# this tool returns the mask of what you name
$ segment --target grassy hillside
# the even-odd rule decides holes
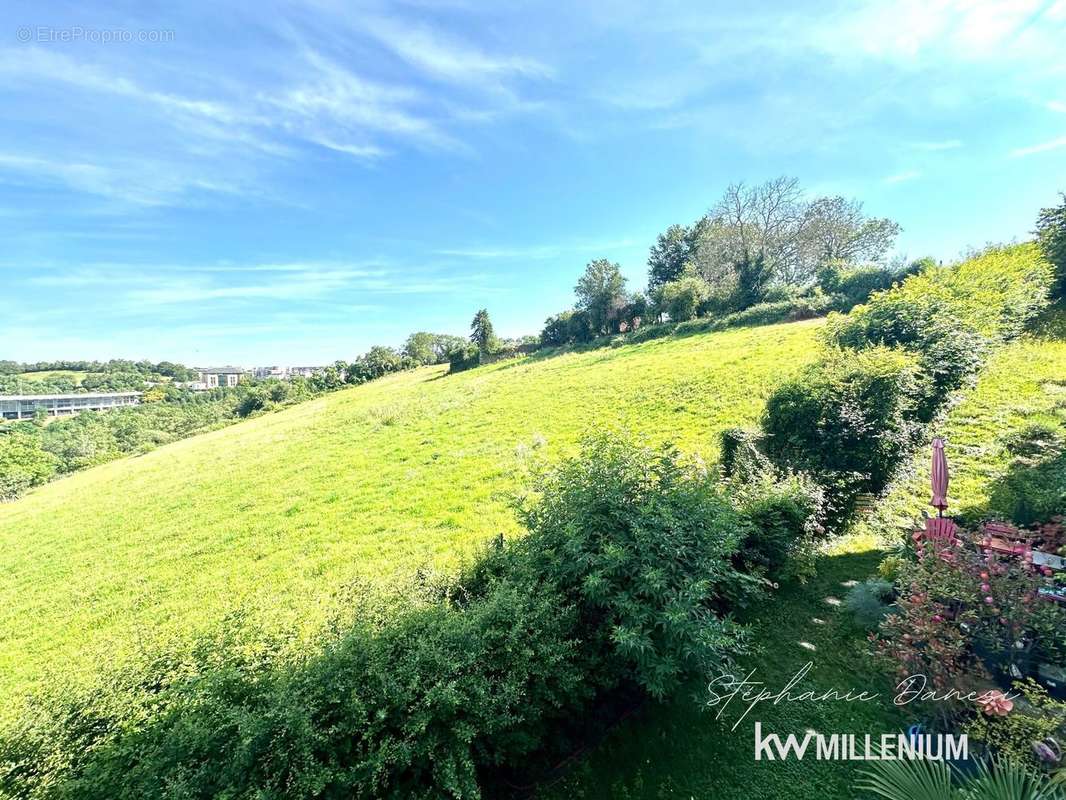
[[[951,474],[949,493],[949,513],[980,517],[985,515],[992,491],[1010,469],[1013,457],[1009,449],[1010,442],[1031,426],[1039,425],[1066,437],[1066,310],[1059,306],[1045,315],[1034,333],[1017,340],[994,355],[981,375],[977,384],[950,412],[936,433],[946,438]],[[866,526],[870,532],[892,545],[923,510],[933,512],[928,506],[930,462],[929,451],[923,451],[915,456],[909,469],[896,483],[881,502]]]
[[[387,378],[130,459],[110,463],[44,487],[0,510],[0,708],[11,715],[17,695],[55,677],[82,677],[158,640],[202,633],[236,612],[266,631],[314,632],[345,600],[344,586],[362,579],[385,582],[427,564],[445,566],[493,534],[515,530],[506,495],[516,484],[521,451],[542,445],[552,456],[567,450],[585,431],[611,424],[678,441],[687,450],[714,457],[717,430],[756,418],[770,389],[815,357],[817,321],[650,341],[642,345],[506,363],[445,377],[443,368],[428,368]]]
[[[913,712],[892,707],[890,700],[868,704],[830,703],[820,707],[764,704],[747,722],[730,731],[736,715],[724,715],[721,722],[699,705],[708,696],[704,681],[698,681],[667,704],[649,706],[617,728],[576,767],[538,795],[544,798],[619,798],[710,797],[741,800],[799,800],[811,797],[813,784],[825,800],[851,800],[858,765],[808,761],[771,764],[753,761],[753,722],[757,718],[769,732],[800,733],[809,728],[826,732],[891,732],[915,721]],[[983,509],[996,482],[1007,473],[1012,459],[1004,443],[1034,421],[1066,431],[1066,314],[1061,309],[1047,315],[1039,333],[1015,341],[996,354],[979,377],[976,387],[951,411],[936,433],[947,437],[951,474],[950,499],[953,511]],[[808,660],[815,665],[803,689],[868,689],[891,699],[893,682],[871,662],[865,636],[834,601],[843,597],[849,582],[866,578],[876,567],[883,553],[871,548],[875,537],[858,535],[844,539],[818,564],[818,576],[807,586],[786,586],[772,608],[760,610],[752,621],[761,650],[741,663],[738,675],[752,671],[772,689],[780,689]],[[908,522],[928,508],[930,451],[925,447],[915,457],[910,471],[888,494],[867,527],[883,537],[897,538]]]

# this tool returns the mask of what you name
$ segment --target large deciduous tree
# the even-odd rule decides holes
[[[687,226],[675,224],[670,226],[666,231],[658,235],[656,243],[650,250],[648,261],[649,272],[648,289],[653,290],[664,284],[679,278],[692,257],[695,244],[695,226]]]
[[[423,365],[437,363],[437,356],[434,347],[436,336],[431,333],[422,331],[410,334],[404,345],[403,354]]]
[[[804,259],[815,268],[834,260],[853,262],[880,261],[889,250],[900,232],[900,225],[886,218],[868,218],[863,214],[861,202],[855,199],[849,200],[839,196],[817,198],[808,205],[801,235],[805,250]]]
[[[796,178],[781,177],[758,185],[731,184],[711,211],[691,227],[661,235],[648,264],[660,272],[649,276],[649,285],[658,280],[658,274],[672,267],[682,251],[681,231],[687,231],[686,263],[692,264],[717,293],[726,293],[749,300],[763,293],[768,279],[778,284],[805,286],[812,284],[819,267],[830,261],[860,262],[881,260],[891,247],[900,229],[893,220],[865,217],[860,202],[839,197],[820,197],[808,202]],[[754,276],[762,282],[759,286],[739,286]]]
[[[628,303],[625,289],[626,279],[621,273],[619,265],[604,259],[597,259],[590,262],[575,288],[578,310],[586,312],[589,316],[593,330],[598,334],[609,333],[609,323],[618,316],[619,311]]]

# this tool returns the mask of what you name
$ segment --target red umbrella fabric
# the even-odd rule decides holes
[[[931,483],[932,489],[932,498],[930,504],[938,509],[942,514],[947,505],[947,496],[949,481],[949,474],[947,461],[944,449],[944,440],[938,437],[933,440],[932,471]]]

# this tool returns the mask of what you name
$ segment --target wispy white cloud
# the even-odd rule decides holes
[[[281,123],[285,129],[327,148],[363,158],[377,158],[384,152],[368,138],[372,134],[386,134],[426,144],[448,147],[455,146],[455,141],[424,113],[414,110],[418,106],[426,106],[426,101],[420,91],[410,87],[389,85],[365,79],[320,53],[309,49],[302,54],[307,67],[293,87],[278,92],[261,94],[260,99],[283,115]]]
[[[378,296],[446,294],[475,291],[488,294],[504,291],[492,276],[484,273],[439,273],[423,268],[399,266],[382,266],[377,262],[280,262],[255,264],[153,264],[150,270],[139,264],[102,264],[73,269],[60,267],[40,269],[28,280],[29,284],[57,289],[107,292],[114,301],[112,310],[141,313],[169,306],[281,301],[288,302],[324,301],[352,305],[354,298]]]
[[[922,176],[922,172],[917,170],[908,170],[888,176],[883,179],[883,182],[887,184],[897,184],[917,179]]]
[[[1066,102],[1057,100],[1047,102],[1046,107],[1050,110],[1057,113],[1066,113]]]
[[[15,153],[0,153],[0,181],[7,175],[8,182],[38,185],[59,184],[73,190],[140,206],[159,206],[172,204],[188,193],[197,191],[234,195],[253,193],[249,190],[233,182],[222,182],[192,174],[183,174],[157,162],[147,161],[129,161],[119,164],[104,164]]]
[[[1030,146],[1018,148],[1011,151],[1010,155],[1013,157],[1023,157],[1054,150],[1066,147],[1066,136],[1065,136]]]
[[[534,59],[516,56],[498,56],[490,55],[478,48],[411,22],[378,17],[361,20],[360,27],[393,53],[411,65],[435,78],[458,83],[498,87],[500,78],[515,76],[538,79],[549,77],[554,73],[548,66]]]

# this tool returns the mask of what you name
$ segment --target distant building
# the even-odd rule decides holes
[[[92,393],[0,396],[0,417],[7,420],[32,419],[38,410],[43,409],[50,416],[72,415],[86,410],[100,411],[140,404],[141,392],[120,392],[118,393]]]
[[[241,378],[246,375],[247,371],[239,367],[227,366],[222,367],[198,369],[198,383],[203,383],[206,390],[219,387],[233,387],[237,386]]]

